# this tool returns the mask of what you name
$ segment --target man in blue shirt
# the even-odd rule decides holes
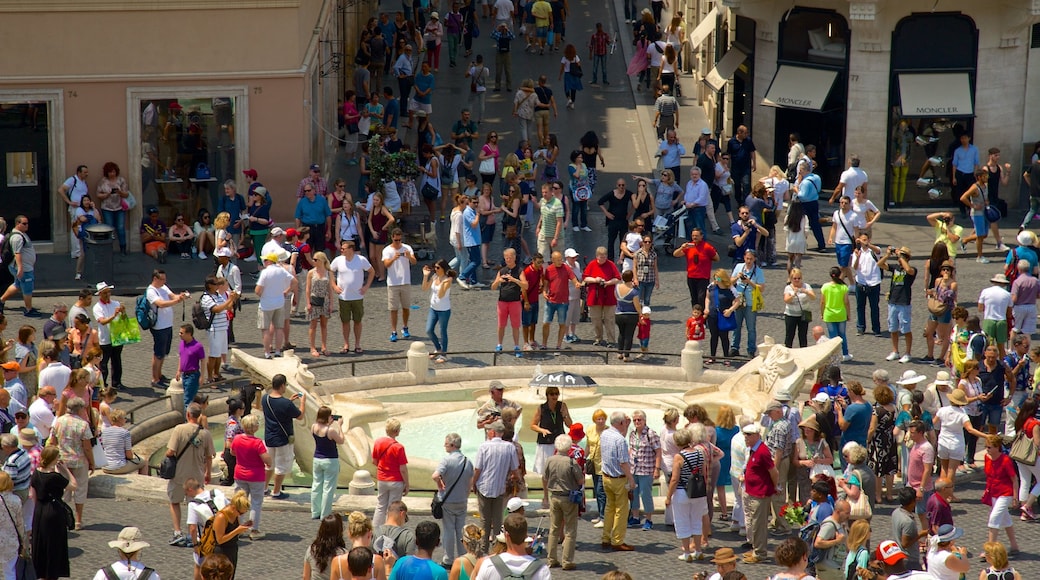
[[[437,523],[430,521],[424,521],[417,525],[415,530],[417,554],[403,556],[394,566],[390,576],[390,580],[448,580],[447,571],[439,564],[435,563],[432,559],[433,552],[440,543],[440,528]],[[360,556],[355,559],[353,549],[348,555],[348,564],[351,568],[352,577],[366,577],[368,574],[354,575],[354,560],[361,560]],[[371,566],[371,551],[365,554],[368,559]]]
[[[393,92],[391,87],[388,86],[383,88],[384,102],[383,125],[397,129],[400,115],[400,104],[398,99],[394,98]]]
[[[304,187],[304,196],[299,199],[295,211],[295,216],[296,227],[306,226],[310,228],[311,236],[311,258],[315,251],[324,250],[325,244],[332,231],[328,226],[331,224],[331,210],[325,196],[317,196],[313,185],[308,183]]]
[[[658,153],[662,158],[662,164],[664,168],[670,170],[675,178],[679,179],[681,175],[680,171],[681,161],[681,157],[686,154],[686,148],[679,142],[676,130],[672,129],[667,131],[666,136],[666,141],[661,144]]]
[[[463,222],[463,243],[468,255],[468,263],[459,275],[458,282],[465,290],[479,285],[476,274],[478,266],[482,263],[480,252],[481,240],[479,221],[479,217],[476,211],[479,202],[477,198],[470,198],[468,207],[463,212],[462,218]]]
[[[420,73],[414,77],[414,96],[408,104],[409,121],[408,128],[412,125],[416,111],[424,111],[428,116],[432,115],[432,91],[435,87],[435,78],[431,71],[429,63],[422,62]]]
[[[801,203],[814,237],[817,242],[817,252],[826,252],[826,243],[819,217],[819,196],[822,190],[822,182],[819,176],[810,172],[809,164],[798,163],[798,177],[796,182],[797,192],[794,197],[796,201]]]
[[[954,150],[951,161],[953,173],[952,178],[951,196],[955,204],[960,207],[962,218],[967,214],[967,207],[959,201],[961,197],[975,182],[974,171],[980,167],[980,155],[976,146],[971,143],[971,135],[965,132],[959,136],[960,146]]]
[[[846,405],[836,404],[836,410],[839,427],[842,431],[840,445],[841,449],[849,442],[855,442],[866,448],[867,444],[867,436],[872,416],[872,406],[864,400],[865,388],[858,382],[852,381],[847,386],[850,403]]]
[[[410,94],[414,81],[414,70],[411,59],[413,50],[411,45],[405,45],[405,51],[396,60],[392,70],[394,77],[398,78],[399,94],[400,100],[406,102]]]

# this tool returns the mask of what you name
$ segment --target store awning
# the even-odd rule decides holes
[[[935,117],[942,116],[955,117],[974,116],[971,86],[968,73],[943,73],[941,74],[899,74],[899,81],[902,115],[906,117]]]
[[[728,80],[744,61],[748,54],[733,45],[717,63],[715,66],[703,79],[706,84],[716,91],[721,91],[725,86]]]
[[[709,13],[705,15],[702,19],[689,35],[690,47],[690,51],[696,51],[704,41],[715,29],[717,22],[717,8],[713,8]]]
[[[785,65],[780,65],[762,103],[764,105],[785,108],[792,108],[815,111],[821,110],[837,76],[838,71]]]

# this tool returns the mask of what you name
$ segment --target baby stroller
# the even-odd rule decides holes
[[[687,212],[685,205],[680,205],[678,208],[665,215],[655,217],[653,224],[654,245],[663,240],[663,247],[666,252],[670,254],[674,249],[673,240],[679,233],[678,229],[682,223]]]

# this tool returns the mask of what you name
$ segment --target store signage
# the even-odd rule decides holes
[[[965,117],[974,115],[969,73],[915,74],[899,74],[899,84],[902,114],[909,117]]]
[[[764,105],[777,107],[790,108],[818,111],[822,109],[837,76],[837,72],[832,70],[820,69],[787,65],[781,65],[777,71],[763,101]]]

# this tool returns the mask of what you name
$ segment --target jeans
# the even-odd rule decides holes
[[[457,264],[453,267],[459,272],[465,270],[469,263],[468,251],[464,248],[457,248],[453,247]]]
[[[639,315],[635,313],[616,313],[615,320],[618,330],[618,352],[626,357],[629,355],[632,348],[633,339],[638,322]]]
[[[753,356],[757,348],[757,313],[752,311],[749,304],[743,308],[737,309],[735,313],[737,325],[735,329],[732,343],[733,348],[739,350],[743,328],[746,324],[748,334],[747,339],[747,347],[746,351],[749,356]]]
[[[373,520],[373,526],[377,528],[386,522],[388,507],[392,502],[401,500],[403,496],[404,486],[404,481],[389,481],[379,480],[378,484],[377,507],[374,513]]]
[[[183,399],[185,409],[193,402],[199,388],[200,376],[200,372],[196,371],[197,372],[186,372],[182,373]]]
[[[602,519],[606,508],[606,496],[603,484],[603,476],[600,474],[592,474],[593,488],[593,492],[597,506],[597,513],[599,518]]]
[[[445,555],[443,562],[449,564],[453,563],[456,557],[465,553],[461,541],[467,515],[467,502],[462,502],[442,503],[443,511],[441,542]]]
[[[443,353],[447,352],[448,346],[447,328],[449,320],[451,316],[451,309],[442,311],[430,309],[426,327],[426,332],[433,344],[436,352]],[[439,336],[435,329],[439,328]]]
[[[801,316],[793,316],[784,314],[785,330],[785,339],[784,343],[787,348],[792,348],[796,332],[798,337],[799,347],[804,348],[807,346],[807,331],[809,324],[809,320],[803,320]]]
[[[1024,228],[1028,226],[1029,223],[1035,215],[1040,214],[1040,197],[1030,197],[1029,204],[1029,209],[1025,215],[1020,226]]]
[[[654,480],[652,475],[635,475],[634,478],[636,487],[633,491],[633,495],[630,506],[632,512],[639,511],[639,505],[641,500],[643,505],[643,514],[647,520],[651,520],[654,509],[652,489]]]
[[[609,220],[606,222],[607,234],[607,242],[606,244],[609,261],[615,261],[616,251],[624,237],[628,228],[628,224],[623,220]]]
[[[456,63],[458,51],[458,47],[462,38],[460,34],[447,34],[448,48],[449,64],[453,67]]]
[[[573,201],[573,208],[571,214],[571,226],[584,228],[588,226],[587,214],[588,210],[588,200],[581,201]]]
[[[608,55],[594,55],[592,60],[593,60],[592,82],[596,83],[598,78],[599,72],[601,69],[604,83],[608,83],[606,61]]]
[[[481,262],[480,244],[473,246],[467,246],[466,251],[468,255],[468,263],[460,274],[460,278],[470,283],[476,283],[477,281],[476,272]]]
[[[646,306],[651,306],[651,298],[654,287],[654,283],[641,281],[638,287],[641,305]]]
[[[339,458],[313,458],[312,482],[310,497],[312,518],[323,518],[331,513],[332,505],[334,501],[340,466]]]
[[[101,369],[104,383],[108,386],[117,386],[122,384],[122,367],[121,354],[124,346],[114,346],[110,345],[101,345],[102,354]],[[111,361],[111,375],[112,379],[109,383],[109,364]]]
[[[562,564],[574,564],[575,545],[577,532],[578,514],[579,505],[571,502],[567,495],[552,495],[550,499],[550,527],[548,537],[548,561],[553,562],[561,562],[557,557],[562,534],[563,554]]]
[[[871,331],[875,334],[880,334],[880,318],[879,301],[881,285],[869,286],[856,284],[855,291],[857,315],[857,319],[856,328],[861,332],[866,332],[866,307],[868,303],[870,307],[871,323]]]
[[[625,20],[637,20],[639,17],[639,11],[638,6],[635,0],[624,0],[624,8]]]
[[[126,232],[126,212],[121,210],[115,211],[103,210],[102,213],[103,220],[105,224],[115,228],[119,244],[121,250],[125,251],[127,247]]]
[[[603,483],[606,497],[605,510],[603,519],[604,523],[601,543],[617,546],[624,542],[629,514],[629,505],[627,483],[627,479],[623,477],[614,478],[605,476]]]
[[[414,83],[414,76],[409,76],[407,77],[398,77],[399,96],[398,97],[403,109],[407,108],[407,104],[410,93]]]
[[[817,243],[818,248],[822,249],[826,247],[825,239],[819,217],[819,201],[809,201],[807,202],[801,202],[804,212],[808,219],[810,228]],[[742,199],[738,197],[737,199]]]
[[[235,480],[235,490],[240,489],[246,492],[250,501],[250,506],[249,518],[252,522],[252,529],[256,531],[260,529],[262,507],[266,485],[265,480],[255,481],[249,481]]]
[[[848,355],[848,344],[846,336],[846,321],[841,321],[839,322],[825,322],[827,335],[829,338],[840,337],[842,340],[842,355]]]
[[[707,206],[696,206],[689,209],[685,217],[685,227],[687,237],[693,228],[698,228],[704,232],[708,231],[706,226],[707,214]]]

